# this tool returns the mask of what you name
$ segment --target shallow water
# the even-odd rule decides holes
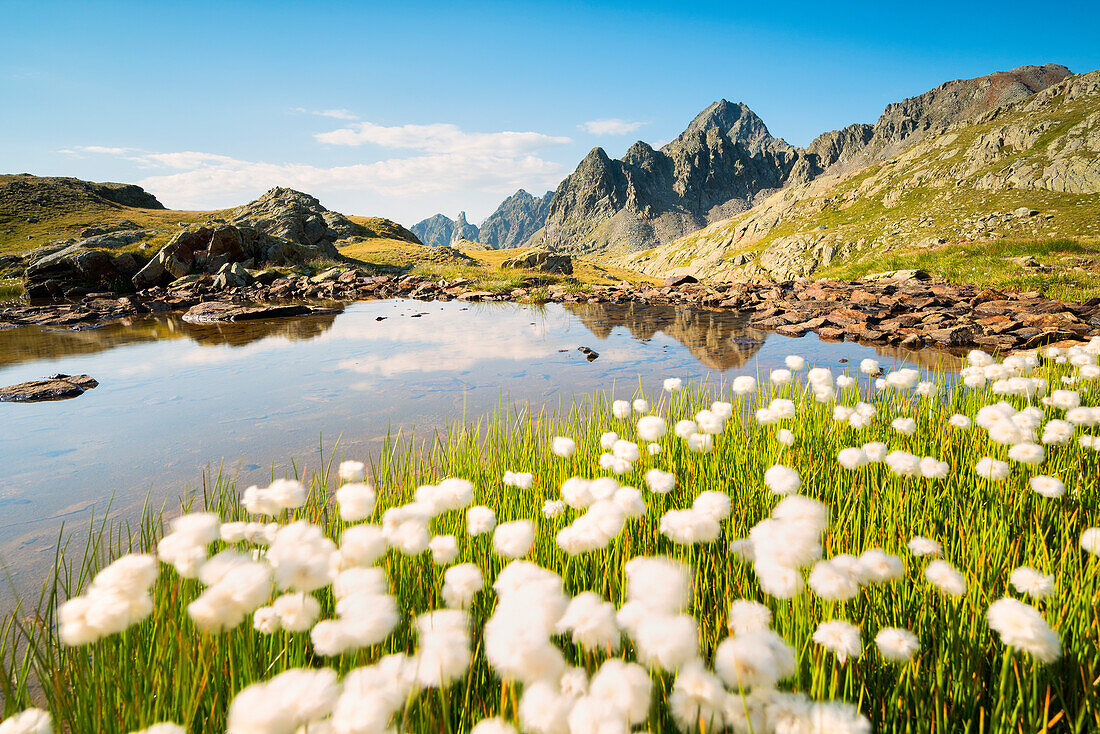
[[[379,445],[388,430],[428,432],[464,415],[474,421],[504,401],[551,407],[614,385],[616,397],[630,397],[638,387],[657,392],[664,377],[720,380],[771,369],[793,352],[835,370],[869,356],[893,364],[952,370],[956,362],[940,352],[905,353],[850,344],[820,342],[813,334],[797,340],[752,329],[738,313],[661,306],[472,304],[386,300],[350,304],[342,314],[226,325],[190,325],[172,314],[77,331],[31,327],[0,331],[0,386],[60,373],[93,375],[101,386],[69,401],[0,405],[0,557],[18,587],[37,587],[51,563],[60,528],[84,528],[112,502],[112,517],[138,517],[147,495],[157,507],[200,485],[203,470],[224,466],[242,482],[259,483],[295,461],[308,472],[339,440],[338,456],[358,459]],[[589,362],[579,346],[594,348],[600,357]]]

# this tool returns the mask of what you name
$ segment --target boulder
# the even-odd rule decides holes
[[[570,255],[557,253],[542,249],[534,249],[505,260],[501,264],[501,268],[526,269],[531,269],[547,273],[559,273],[569,275],[573,273],[573,263]]]
[[[67,399],[79,396],[87,390],[97,387],[98,383],[95,379],[85,374],[73,376],[62,374],[56,374],[45,379],[25,382],[6,387],[0,387],[0,402],[34,402]]]

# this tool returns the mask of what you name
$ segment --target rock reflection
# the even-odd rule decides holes
[[[124,319],[91,328],[68,329],[53,327],[27,326],[0,331],[0,367],[8,367],[31,361],[94,354],[124,346],[163,340],[188,339],[201,345],[222,345],[239,347],[270,337],[280,337],[293,341],[306,341],[317,337],[332,328],[336,315],[332,314],[220,324],[194,324],[183,321],[179,313]]]
[[[684,345],[699,362],[711,369],[723,371],[740,368],[757,354],[771,332],[749,326],[749,313],[686,307],[667,304],[656,305],[636,304],[572,304],[566,306],[599,340],[607,339],[616,327],[625,327],[634,338],[647,342],[660,332]],[[916,352],[889,346],[868,345],[889,361],[904,361],[932,371],[957,371],[966,361],[952,352],[926,348]],[[798,347],[792,342],[792,353],[798,353]]]

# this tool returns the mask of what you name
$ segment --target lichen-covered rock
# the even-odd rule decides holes
[[[572,258],[567,254],[556,253],[542,249],[537,249],[525,252],[505,260],[501,264],[501,268],[530,269],[548,273],[573,274]]]

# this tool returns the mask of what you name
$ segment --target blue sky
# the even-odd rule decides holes
[[[672,138],[707,104],[721,98],[748,103],[776,135],[802,146],[824,131],[876,119],[885,105],[948,81],[1031,63],[1063,63],[1078,73],[1100,68],[1100,3],[678,3],[325,3],[245,2],[36,3],[0,1],[0,170],[142,183],[171,208],[214,208],[240,204],[279,184],[315,193],[328,207],[348,213],[387,216],[408,225],[439,210],[453,217],[462,208],[477,223],[520,186],[538,194],[554,186],[596,145],[619,157],[636,138],[656,144]]]

